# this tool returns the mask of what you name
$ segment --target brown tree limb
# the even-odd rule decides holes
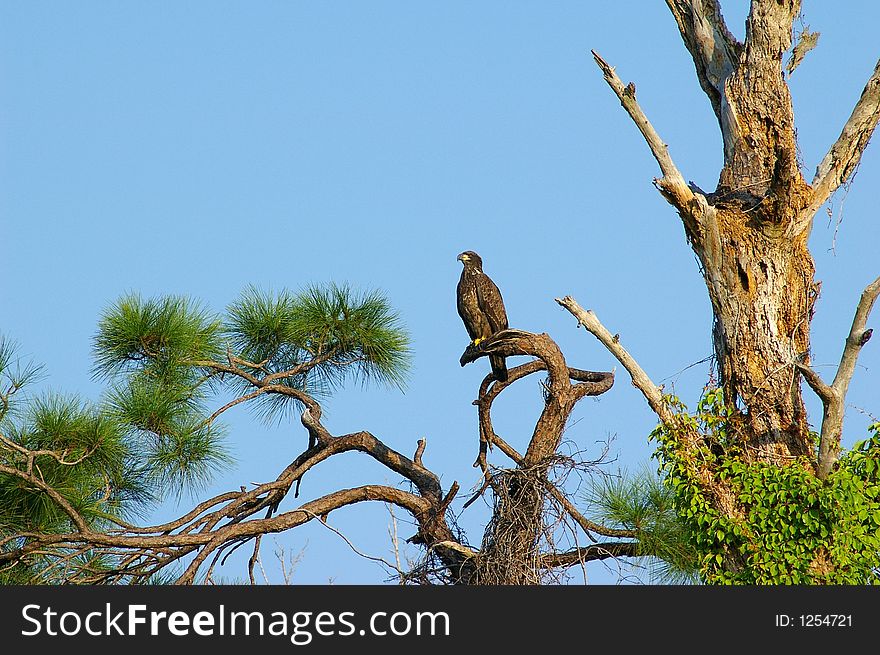
[[[267,387],[263,387],[257,389],[254,391],[234,399],[218,409],[198,425],[198,428],[202,428],[212,424],[219,416],[236,405],[246,402],[255,398],[267,391]]]
[[[182,516],[174,520],[157,526],[143,527],[136,526],[117,519],[111,519],[113,523],[122,527],[124,532],[135,534],[142,532],[145,533],[155,532],[160,533],[169,533],[189,523],[208,509],[217,505],[234,499],[241,498],[245,492],[227,492],[216,496],[200,503]]]
[[[245,511],[248,516],[273,502],[277,503],[287,493],[294,481],[301,479],[305,472],[334,455],[352,451],[359,451],[372,457],[378,462],[399,474],[414,484],[422,496],[433,502],[439,502],[442,498],[442,491],[439,478],[421,464],[388,447],[369,432],[362,431],[336,437],[326,433],[323,444],[311,448],[303,453],[281,473],[275,481],[258,486],[253,490],[242,495],[230,506],[214,513],[216,519],[231,511],[239,513]],[[302,416],[309,415],[308,421],[312,419],[307,410]]]
[[[268,515],[263,519],[228,524],[205,535],[212,538],[201,548],[192,562],[178,579],[175,584],[192,584],[200,566],[214,550],[240,539],[256,537],[268,533],[285,531],[304,524],[318,517],[322,522],[331,512],[351,504],[367,501],[382,501],[394,504],[410,511],[416,518],[428,510],[428,504],[424,499],[405,491],[381,485],[364,485],[364,486],[336,491],[304,504],[298,508],[273,517]]]
[[[536,372],[549,370],[547,363],[539,358],[508,370],[508,380],[499,383],[492,375],[486,376],[481,385],[478,399],[473,402],[478,408],[478,420],[480,440],[480,448],[474,466],[481,466],[485,473],[487,469],[486,460],[487,449],[491,447],[497,438],[491,426],[490,410],[493,401],[502,391],[518,380]],[[506,354],[533,354],[534,348],[518,346],[510,335],[527,340],[531,338],[531,333],[514,330],[500,332],[481,342],[479,346],[469,345],[461,357],[462,365],[495,352],[499,344],[504,344]],[[597,372],[567,367],[569,379],[579,381],[571,387],[572,402],[576,402],[584,397],[599,395],[609,390],[614,384],[614,372]]]
[[[591,561],[596,561],[616,557],[634,557],[640,555],[637,542],[605,542],[577,548],[561,553],[551,553],[542,555],[539,559],[539,566],[546,568],[557,568],[571,566]]]
[[[178,519],[159,526],[139,527],[115,520],[120,529],[101,533],[89,532],[87,523],[61,494],[31,474],[3,465],[0,472],[18,476],[48,495],[69,515],[80,532],[63,535],[16,535],[25,539],[24,546],[0,553],[0,562],[14,562],[35,553],[49,550],[61,557],[72,547],[93,548],[130,552],[119,570],[101,572],[102,580],[129,575],[146,576],[187,555],[196,556],[180,579],[180,583],[191,583],[201,565],[215,552],[217,560],[225,549],[239,545],[266,532],[285,530],[301,524],[295,512],[272,517],[272,510],[285,496],[295,480],[299,480],[306,471],[335,454],[355,450],[365,453],[411,482],[421,495],[368,485],[358,490],[349,490],[308,503],[299,509],[324,515],[339,506],[363,500],[382,499],[396,503],[414,513],[420,525],[419,540],[429,546],[438,541],[450,542],[454,538],[443,516],[457,489],[456,483],[444,497],[438,477],[423,466],[421,458],[426,443],[421,440],[415,462],[387,446],[367,431],[334,438],[320,423],[320,406],[310,398],[303,397],[305,408],[303,422],[319,443],[304,452],[273,481],[260,485],[249,491],[229,492],[203,502]],[[278,385],[264,385],[257,388],[290,395],[300,400],[303,392]],[[455,567],[461,557],[452,551],[439,549],[438,553],[446,553],[446,563]],[[264,519],[251,518],[257,511],[269,507]],[[31,451],[19,453],[30,458]]]
[[[0,563],[12,561],[50,546],[65,549],[78,546],[129,549],[145,556],[153,549],[170,548],[176,550],[175,559],[188,553],[199,551],[195,560],[178,580],[180,584],[192,583],[198,568],[213,551],[225,544],[268,533],[285,531],[308,522],[315,516],[325,516],[337,509],[360,502],[377,500],[397,505],[413,514],[417,518],[427,518],[430,514],[430,502],[410,492],[382,485],[365,485],[360,487],[336,491],[304,504],[298,508],[275,516],[223,525],[210,531],[191,534],[113,534],[89,531],[69,533],[41,534],[29,534],[29,543],[19,549],[0,553]]]
[[[310,449],[317,445],[325,445],[331,441],[333,437],[320,422],[321,414],[320,406],[316,405],[314,406],[307,406],[303,411],[301,415],[301,423],[306,429],[309,435],[309,440],[308,447]]]
[[[582,382],[573,386],[573,394],[576,400],[586,397],[596,396],[606,392],[614,385],[614,371],[610,372],[605,372],[597,373],[588,381]]]
[[[798,361],[795,365],[799,370],[808,384],[822,401],[824,405],[835,401],[835,393],[831,386],[827,385],[818,374],[808,365]]]
[[[487,375],[482,384],[479,395],[481,399],[488,394],[494,397],[517,380],[537,372],[548,370],[547,364],[538,358],[509,370],[508,380],[499,383],[492,375]],[[593,395],[599,395],[610,388],[609,381],[613,384],[614,372],[598,372],[568,367],[568,374],[570,379],[578,382],[585,383],[585,389],[582,393],[586,396]],[[479,358],[490,354],[490,349],[495,352],[493,347],[495,336],[505,336],[500,332],[494,336],[482,341],[479,346],[469,345],[461,357],[462,365],[475,361]],[[529,354],[522,351],[517,351],[513,354]],[[473,401],[476,406],[480,401]],[[512,353],[512,348],[507,351]]]
[[[412,482],[424,496],[432,500],[439,500],[442,496],[439,479],[421,463],[420,457],[424,450],[424,445],[418,446],[419,461],[411,460],[400,453],[387,447],[371,433],[363,431],[335,437],[326,432],[322,445],[313,446],[301,454],[279,474],[275,481],[263,484],[250,491],[239,494],[232,492],[237,498],[233,504],[214,513],[215,519],[231,512],[240,513],[245,506],[250,514],[283,497],[294,482],[300,479],[306,472],[334,455],[352,451],[360,451],[374,458],[380,463],[393,470]],[[168,524],[173,529],[180,528],[179,522]],[[314,420],[310,414],[306,421]],[[187,520],[192,520],[192,512]]]
[[[505,329],[494,334],[484,340],[477,346],[470,344],[460,356],[460,365],[464,366],[482,357],[492,354],[498,354],[506,357],[522,355],[538,357],[544,364],[544,368],[533,368],[523,369],[520,376],[542,370],[547,370],[551,375],[558,374],[568,380],[567,371],[568,367],[564,365],[564,361],[557,356],[558,348],[546,334],[538,334],[516,329]]]
[[[876,65],[840,135],[818,166],[812,182],[812,197],[807,207],[802,211],[793,227],[793,233],[797,234],[809,228],[816,212],[853,173],[857,167],[880,118],[880,59]]]
[[[527,355],[539,358],[544,364],[548,373],[544,408],[534,430],[524,457],[525,464],[532,466],[552,455],[558,446],[565,424],[576,402],[587,395],[589,390],[599,394],[613,385],[613,375],[574,370],[576,377],[597,381],[582,381],[578,385],[589,385],[588,389],[573,386],[571,382],[571,372],[557,344],[546,334],[535,334],[521,330],[507,329],[493,335],[476,346],[470,345],[461,356],[460,363],[464,365],[488,354],[500,354],[504,356]],[[521,376],[541,369],[534,366],[510,373]],[[486,440],[492,440],[487,431]],[[500,384],[499,391],[505,387]]]
[[[417,447],[413,457],[413,462],[418,466],[423,466],[422,456],[426,447],[426,439],[418,439],[417,442]]]

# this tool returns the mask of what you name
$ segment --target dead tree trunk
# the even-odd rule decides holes
[[[813,260],[807,248],[808,230],[793,234],[788,230],[809,203],[810,190],[799,170],[791,96],[782,74],[782,57],[791,45],[791,25],[799,10],[799,3],[755,3],[748,20],[745,45],[730,44],[735,58],[721,87],[724,112],[720,119],[725,151],[724,167],[713,199],[718,242],[707,250],[705,238],[692,241],[703,267],[715,316],[714,337],[715,353],[728,404],[744,409],[744,435],[759,459],[769,460],[809,454],[812,448],[800,390],[792,363],[809,350],[809,327],[816,295]]]
[[[799,365],[809,365],[810,325],[818,292],[813,260],[807,246],[814,213],[854,170],[880,116],[880,61],[838,140],[818,168],[811,185],[806,182],[799,168],[792,101],[783,72],[783,55],[792,47],[792,23],[801,10],[798,0],[753,0],[746,24],[745,40],[741,43],[727,30],[717,0],[666,0],[694,62],[696,72],[719,123],[723,139],[724,163],[715,192],[707,193],[686,182],[636,101],[634,84],[624,85],[609,64],[593,53],[607,81],[645,137],[664,175],[654,183],[682,218],[687,238],[699,261],[714,313],[713,341],[719,376],[728,407],[733,413],[737,439],[754,460],[779,463],[813,453],[815,446],[811,439],[801,391]]]

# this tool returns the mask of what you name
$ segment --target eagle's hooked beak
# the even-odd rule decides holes
[[[457,258],[457,260],[464,262],[468,260],[470,258],[465,254],[460,254]]]

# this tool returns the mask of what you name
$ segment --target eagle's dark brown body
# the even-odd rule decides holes
[[[482,261],[479,255],[472,251],[466,251],[457,256],[464,266],[457,288],[457,310],[473,343],[477,343],[495,333],[508,328],[508,319],[501,294],[497,286],[482,270]],[[489,355],[490,362],[494,376],[499,381],[507,381],[507,370],[504,357],[497,355]]]

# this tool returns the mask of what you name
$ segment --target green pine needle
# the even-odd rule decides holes
[[[595,479],[592,486],[585,494],[585,500],[591,504],[597,522],[613,527],[636,532],[640,555],[649,557],[652,577],[659,582],[684,583],[698,582],[697,563],[684,526],[679,519],[673,503],[673,496],[660,477],[646,469],[634,474],[623,472],[617,476],[608,476]]]
[[[95,377],[111,377],[117,374],[140,371],[159,376],[173,374],[178,367],[189,365],[195,361],[212,359],[222,354],[221,323],[203,308],[186,297],[172,296],[143,300],[138,294],[130,294],[121,298],[104,313],[99,323],[97,335],[93,339],[94,371]]]
[[[411,355],[410,338],[387,299],[377,291],[358,293],[348,286],[331,283],[325,286],[313,285],[295,294],[285,290],[275,293],[250,286],[227,309],[226,334],[231,346],[240,358],[270,373],[289,371],[305,364],[307,370],[282,378],[277,382],[318,395],[330,394],[350,378],[363,383],[372,382],[403,388],[409,370]],[[259,412],[268,418],[276,417],[290,407],[290,398],[276,393],[262,396],[256,405]]]
[[[22,389],[39,380],[43,375],[43,366],[32,361],[22,359],[18,354],[18,344],[0,333],[0,421],[14,415],[19,406],[26,404],[26,395],[22,395]]]
[[[193,493],[205,487],[212,478],[215,473],[229,466],[232,461],[225,446],[223,432],[214,426],[208,427],[195,424],[177,426],[174,431],[162,435],[155,440],[153,449],[147,458],[154,483],[161,497],[171,497],[180,498],[185,491]]]
[[[200,411],[198,399],[193,393],[192,389],[181,380],[170,383],[153,379],[142,375],[134,375],[124,384],[118,384],[111,388],[107,400],[109,410],[121,421],[134,428],[159,434],[168,433],[182,418]]]

